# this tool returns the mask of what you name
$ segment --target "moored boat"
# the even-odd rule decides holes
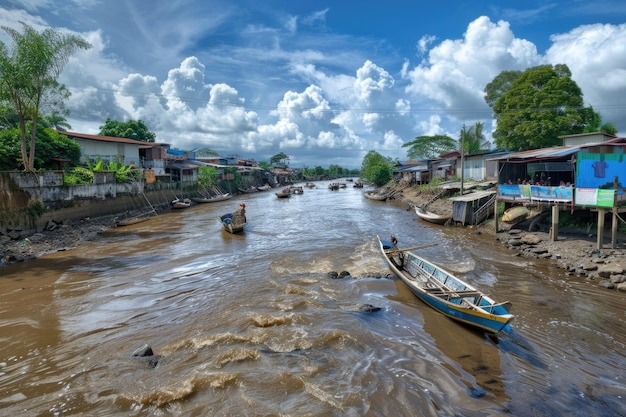
[[[191,200],[190,198],[178,199],[178,198],[171,201],[171,205],[172,209],[183,209],[187,208],[191,206]]]
[[[233,195],[229,193],[223,193],[225,194],[216,195],[208,197],[191,197],[191,200],[198,203],[210,203],[227,200],[233,197]]]
[[[453,216],[449,215],[441,215],[424,209],[418,206],[415,206],[415,211],[418,217],[423,220],[436,224],[445,224]]]
[[[406,284],[414,295],[428,305],[452,319],[483,330],[494,335],[507,329],[514,317],[509,311],[511,305],[507,302],[497,303],[480,291],[443,269],[417,255],[411,251],[433,245],[424,245],[413,248],[398,249],[393,235],[391,241],[383,241],[378,236],[378,241],[381,251],[393,273]]]

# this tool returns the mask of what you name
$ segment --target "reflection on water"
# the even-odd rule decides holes
[[[400,204],[368,201],[353,187],[330,192],[324,184],[288,199],[277,199],[273,193],[255,193],[224,202],[200,205],[106,233],[96,242],[0,270],[0,410],[6,415],[242,415],[547,416],[593,416],[624,415],[624,347],[624,294],[598,289],[594,283],[565,276],[548,262],[516,258],[493,239],[466,229],[431,227],[415,220],[415,215]],[[496,298],[513,302],[514,330],[494,340],[451,321],[417,300],[400,281],[390,278],[383,258],[377,251],[375,236],[397,235],[406,247],[435,241],[439,244],[420,252]],[[218,217],[245,201],[249,227],[241,236],[224,233]],[[162,359],[155,369],[129,356],[141,344],[149,344]],[[330,272],[350,271],[350,278],[330,279]]]

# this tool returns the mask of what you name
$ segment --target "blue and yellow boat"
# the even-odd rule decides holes
[[[440,267],[418,256],[411,251],[421,247],[402,249],[398,249],[396,240],[393,236],[391,241],[383,241],[378,237],[380,248],[390,268],[398,278],[402,280],[417,297],[428,305],[452,319],[481,329],[489,333],[496,334],[507,329],[514,317],[509,311],[511,306],[509,302],[497,303],[486,295]]]

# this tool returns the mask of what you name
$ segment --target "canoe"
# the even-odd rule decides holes
[[[233,197],[233,195],[229,193],[224,193],[224,194],[212,196],[210,197],[191,197],[191,200],[198,203],[209,203],[228,200],[229,199]]]
[[[184,209],[190,207],[191,203],[191,199],[187,198],[183,199],[182,200],[177,198],[177,199],[171,201],[172,210],[173,209]]]
[[[530,210],[525,207],[521,206],[516,206],[508,209],[503,213],[502,220],[504,222],[512,222],[521,221],[525,219],[530,214]]]
[[[127,226],[140,223],[148,220],[157,215],[154,213],[150,213],[146,215],[140,215],[132,217],[125,217],[121,218],[119,217],[115,217],[114,222],[114,226],[117,227]]]
[[[225,230],[232,234],[243,232],[244,228],[247,223],[245,212],[245,204],[241,203],[239,209],[234,212],[225,214],[219,217]]]
[[[246,189],[238,187],[238,189],[240,192],[245,194],[250,193],[254,193],[259,191],[256,187],[252,186]]]
[[[386,201],[388,197],[389,199],[389,194],[385,193],[381,194],[374,191],[368,191],[364,193],[365,197],[371,200],[382,201]]]
[[[443,269],[417,255],[411,251],[432,245],[424,245],[414,248],[398,249],[394,243],[382,240],[378,237],[379,247],[393,273],[404,282],[415,296],[431,307],[452,319],[485,331],[491,334],[497,334],[504,330],[508,330],[510,324],[514,317],[509,311],[511,305],[507,302],[497,303],[480,291]]]
[[[280,192],[276,192],[275,194],[277,197],[278,198],[289,198],[291,194],[290,189],[288,188],[283,188]]]
[[[422,209],[421,207],[415,206],[415,212],[419,218],[428,222],[436,224],[445,224],[451,217],[451,215],[441,215]]]

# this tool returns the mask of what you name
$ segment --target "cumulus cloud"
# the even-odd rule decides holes
[[[501,21],[494,23],[487,17],[482,16],[470,23],[462,39],[445,40],[433,47],[428,53],[427,59],[411,70],[406,70],[406,77],[410,83],[406,88],[406,92],[416,97],[424,97],[430,99],[441,110],[451,111],[458,120],[484,117],[491,112],[483,99],[485,86],[504,69],[510,70],[517,69],[522,70],[542,63],[543,58],[538,54],[535,45],[528,41],[515,37],[507,22]]]
[[[572,77],[583,91],[586,105],[592,105],[597,112],[601,114],[603,122],[610,122],[616,125],[620,132],[626,132],[626,120],[624,116],[626,109],[626,24],[617,25],[601,24],[579,26],[566,33],[553,35],[551,39],[553,44],[548,50],[546,54],[548,61],[554,64],[563,63],[569,67],[572,73]]]

